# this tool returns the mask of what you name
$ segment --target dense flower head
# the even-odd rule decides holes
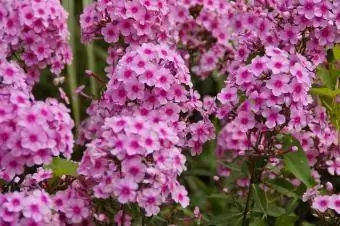
[[[87,223],[93,222],[90,218],[89,200],[85,193],[79,187],[79,182],[76,181],[65,190],[59,191],[55,194],[52,195],[41,189],[34,188],[34,186],[28,187],[19,191],[9,192],[4,194],[0,194],[0,223],[3,225],[27,225],[31,226],[40,225],[57,225]]]
[[[104,130],[101,136],[87,144],[87,150],[83,158],[78,172],[98,182],[93,188],[95,198],[101,198],[116,197],[121,204],[138,202],[139,206],[145,209],[147,217],[159,213],[159,206],[164,202],[169,201],[169,193],[173,197],[178,197],[177,191],[182,188],[177,180],[177,176],[186,169],[185,164],[186,159],[179,147],[179,138],[175,130],[169,127],[165,121],[153,121],[151,117],[138,116],[127,116],[107,118],[103,126]],[[176,200],[184,206],[188,206],[186,194],[182,197]]]
[[[64,105],[59,103],[54,99],[47,99],[44,101],[36,101],[31,94],[20,86],[16,88],[19,79],[22,72],[19,68],[15,68],[15,64],[8,63],[4,68],[11,66],[16,70],[16,79],[10,85],[5,75],[4,78],[5,83],[0,88],[0,139],[1,143],[0,152],[0,177],[9,181],[17,175],[22,174],[26,167],[45,164],[51,162],[53,156],[63,155],[65,157],[70,158],[73,147],[73,138],[72,129],[74,124],[69,114],[69,110]]]
[[[212,71],[217,70],[222,74],[226,71],[230,71],[235,65],[240,65],[247,61],[248,57],[255,52],[261,51],[266,46],[276,46],[288,51],[295,49],[309,57],[314,64],[319,64],[325,60],[326,53],[325,49],[331,48],[335,43],[339,42],[339,21],[338,17],[339,5],[334,1],[307,1],[301,0],[287,1],[232,1],[228,2],[221,0],[212,1],[210,0],[180,0],[179,3],[189,9],[193,17],[190,17],[181,24],[180,34],[180,38],[187,47],[195,52],[193,57],[193,61],[196,65],[195,73],[202,78],[206,78]],[[207,61],[206,55],[210,52],[215,52],[216,56],[214,60]],[[216,46],[220,46],[217,55],[216,52]]]
[[[326,187],[327,191],[320,191],[322,190],[324,186],[320,184],[312,188],[307,189],[307,190],[303,195],[303,201],[307,203],[307,201],[311,203],[311,207],[319,213],[332,212],[334,211],[336,214],[340,214],[340,195],[338,194],[329,194],[327,193],[331,193],[333,189],[333,186],[329,181],[326,185]],[[322,192],[323,194],[320,193]]]
[[[125,0],[100,0],[86,7],[80,18],[80,22],[82,31],[82,35],[83,41],[87,42],[100,36],[108,43],[115,43],[121,40],[128,44],[140,44],[152,41],[169,41],[173,42],[178,40],[177,28],[176,25],[186,19],[189,15],[188,11],[174,0],[161,0],[157,1],[141,0],[123,1]]]
[[[182,143],[184,142],[191,147],[199,148],[205,142],[213,136],[213,127],[208,118],[210,107],[205,108],[198,93],[192,89],[192,83],[190,79],[189,72],[182,58],[176,52],[165,45],[156,45],[147,43],[126,53],[119,61],[113,72],[108,74],[110,80],[107,85],[107,89],[104,93],[101,101],[95,101],[88,111],[91,117],[82,124],[87,128],[81,131],[81,139],[92,139],[95,133],[99,134],[105,118],[123,114],[132,115],[128,112],[137,112],[142,116],[147,116],[154,117],[153,121],[165,121],[177,129],[181,135]],[[194,126],[186,127],[185,120],[197,113],[203,120]],[[192,133],[192,138],[188,140],[186,136],[187,132]]]
[[[160,210],[160,205],[173,200],[185,207],[189,204],[188,194],[184,187],[178,182],[177,177],[186,169],[185,165],[186,159],[182,149],[190,147],[194,155],[200,153],[203,144],[214,137],[214,129],[212,123],[208,119],[214,100],[207,100],[203,104],[198,93],[193,90],[188,71],[182,58],[174,51],[165,45],[144,44],[135,49],[131,49],[121,57],[112,73],[107,74],[110,80],[101,100],[94,102],[88,112],[91,116],[83,124],[80,143],[85,141],[87,148],[80,165],[78,172],[91,181],[95,181],[94,192],[94,198],[104,198],[115,197],[120,204],[136,203],[145,210],[147,216],[156,215]],[[191,120],[192,117],[198,117],[202,120]]]
[[[51,71],[56,74],[60,73],[66,63],[70,63],[72,59],[71,51],[68,44],[69,33],[67,27],[67,13],[62,6],[59,0],[43,0],[39,1],[25,0],[1,0],[0,3],[2,7],[0,11],[0,44],[3,48],[0,48],[0,54],[2,57],[15,58],[19,61],[23,68],[28,71],[30,76],[27,80],[31,85],[38,80],[39,70],[49,66]]]
[[[64,223],[73,225],[74,224],[84,224],[88,223],[89,224],[93,223],[94,218],[91,218],[93,212],[91,209],[91,201],[88,195],[88,191],[86,190],[86,186],[82,185],[81,182],[77,180],[70,184],[66,190],[57,191],[54,195],[51,195],[51,198],[54,205],[55,211],[59,216],[59,220]]]
[[[30,88],[29,87],[27,83],[27,75],[25,72],[16,62],[12,61],[8,61],[4,58],[1,58],[1,54],[0,56],[0,86],[1,94],[2,96],[14,89],[17,90],[21,90],[25,92],[28,92]],[[2,98],[0,95],[0,99]]]
[[[42,190],[36,189],[31,191],[13,192],[0,195],[0,201],[1,205],[0,210],[0,223],[3,225],[45,225],[50,224],[59,225],[58,215],[54,212],[54,205],[52,200],[49,194]]]
[[[309,93],[311,83],[315,77],[315,67],[304,57],[297,53],[292,53],[272,47],[266,47],[264,56],[257,56],[246,65],[233,71],[229,76],[226,85],[217,96],[220,103],[220,112],[217,116],[227,121],[226,125],[222,130],[219,136],[219,147],[217,152],[221,157],[225,154],[232,159],[247,154],[251,154],[252,150],[263,152],[270,153],[277,149],[276,145],[280,143],[275,137],[278,133],[289,133],[299,140],[303,149],[306,153],[311,165],[316,165],[315,158],[319,158],[318,163],[326,167],[326,161],[330,172],[334,174],[337,170],[337,164],[332,162],[338,155],[336,149],[338,142],[336,133],[327,118],[327,114],[324,108],[315,106]],[[273,142],[271,147],[266,146],[268,137],[264,140],[263,135],[271,133]]]
[[[233,171],[233,164],[243,164],[253,158],[264,158],[267,162],[261,170],[260,181],[284,178],[296,188],[301,182],[273,172],[273,166],[276,172],[280,172],[284,167],[283,155],[289,152],[304,151],[311,169],[311,176],[317,184],[321,184],[323,175],[326,170],[332,175],[339,175],[339,142],[337,134],[328,117],[326,109],[318,105],[310,94],[312,85],[318,83],[316,71],[319,64],[326,61],[326,51],[339,42],[339,32],[337,28],[339,22],[334,16],[339,5],[332,1],[291,1],[283,3],[282,1],[255,1],[248,3],[241,1],[228,5],[226,10],[216,10],[210,7],[206,1],[202,4],[192,1],[191,8],[196,4],[203,6],[195,20],[215,39],[204,40],[192,42],[201,53],[205,53],[220,45],[226,40],[223,50],[218,60],[212,61],[215,66],[204,70],[207,62],[201,63],[205,56],[201,54],[194,54],[198,57],[195,62],[196,73],[203,78],[213,74],[226,75],[225,86],[217,95],[218,105],[216,115],[224,125],[219,134],[216,152],[219,162],[217,167],[219,175],[237,183],[230,185],[230,190],[237,192],[241,196],[246,196],[250,185],[242,182],[252,180],[249,175],[240,174]],[[312,196],[311,206],[319,213],[332,213],[331,209],[338,213],[335,203],[339,195],[322,195],[308,191],[304,198]],[[283,147],[284,142],[280,138],[284,134],[290,134],[302,146]],[[228,35],[218,36],[215,30],[209,26],[221,23]],[[275,192],[275,190],[263,183],[259,183],[261,188],[266,192]]]

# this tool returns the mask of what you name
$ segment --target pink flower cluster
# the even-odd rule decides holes
[[[242,64],[255,52],[259,52],[266,46],[275,46],[288,51],[296,50],[307,55],[312,62],[317,65],[325,60],[326,53],[324,47],[331,48],[335,43],[339,42],[340,12],[340,6],[337,1],[326,0],[324,1],[303,0],[281,1],[231,1],[227,2],[222,0],[210,1],[212,0],[180,0],[178,4],[183,5],[193,13],[193,17],[189,17],[181,26],[180,34],[180,38],[189,49],[193,49],[196,53],[193,61],[197,64],[194,71],[199,76],[206,78],[214,68],[222,74],[234,67],[238,67]],[[217,57],[211,58],[213,52]]]
[[[40,70],[50,66],[52,72],[58,74],[65,64],[71,61],[70,47],[67,45],[68,33],[66,24],[67,14],[61,6],[60,1],[33,0],[35,1],[1,0],[0,19],[0,142],[0,178],[6,183],[0,190],[7,193],[0,195],[0,225],[60,225],[59,218],[52,198],[47,192],[40,188],[46,180],[52,177],[52,171],[37,167],[51,163],[53,156],[63,156],[70,159],[73,149],[73,136],[72,131],[74,124],[69,114],[70,110],[50,97],[44,101],[35,100],[31,91],[34,84],[39,78]]]
[[[139,206],[145,209],[147,217],[158,213],[161,204],[173,200],[185,207],[189,204],[186,190],[177,180],[177,176],[186,169],[185,164],[186,159],[182,152],[182,148],[188,147],[192,148],[194,154],[200,153],[202,144],[214,137],[214,127],[208,118],[209,114],[199,99],[199,94],[191,89],[192,85],[187,69],[181,57],[165,45],[144,44],[139,47],[126,53],[119,61],[115,71],[110,75],[110,80],[102,99],[94,104],[90,110],[90,118],[83,124],[82,139],[92,141],[86,144],[87,149],[80,165],[78,172],[97,183],[93,188],[95,197],[105,199],[113,196],[122,204],[137,202]],[[196,116],[204,119],[196,122],[189,119]]]
[[[315,197],[312,204],[312,208],[313,208],[323,213],[329,209],[333,210],[338,214],[340,214],[340,195],[338,195],[334,194],[329,196],[327,195],[320,195]]]
[[[37,189],[32,191],[12,192],[13,193],[0,194],[0,223],[3,225],[28,225],[32,226],[37,225],[49,225],[47,224],[59,225],[59,221],[55,212],[53,200],[51,198],[49,194],[42,190]]]
[[[178,40],[178,35],[176,29],[176,25],[186,19],[189,15],[188,11],[174,0],[159,0],[155,1],[145,0],[134,0],[130,1],[118,0],[100,0],[93,3],[86,8],[80,18],[80,20],[82,31],[82,38],[86,42],[96,38],[98,35],[102,36],[107,43],[116,43],[120,40],[122,40],[126,43],[136,45],[148,42],[152,40],[159,41],[173,41]]]
[[[23,69],[16,62],[12,61],[8,61],[0,55],[0,86],[1,94],[0,99],[5,98],[5,95],[12,91],[13,90],[20,90],[27,93],[30,89],[26,82],[27,82],[27,76]]]
[[[99,102],[95,102],[87,111],[92,116],[82,124],[87,128],[81,131],[81,139],[88,140],[101,133],[101,128],[106,117],[112,117],[113,115],[130,114],[129,112],[135,112],[143,116],[155,117],[154,121],[165,121],[177,130],[181,135],[182,142],[193,148],[199,153],[200,151],[199,147],[213,136],[214,132],[213,126],[210,122],[208,118],[213,103],[208,101],[201,103],[199,93],[193,90],[188,70],[182,58],[175,52],[165,45],[145,44],[125,54],[119,61],[115,71],[108,74],[110,78],[107,89],[102,98]],[[194,123],[187,127],[184,121],[195,114],[194,110],[197,111],[196,115],[203,117],[202,121]],[[186,138],[186,133],[191,133],[191,139]]]
[[[315,76],[314,69],[304,56],[297,54],[290,54],[277,48],[267,47],[264,56],[258,56],[253,59],[250,64],[236,70],[229,75],[226,87],[221,90],[217,97],[221,104],[221,108],[217,112],[219,118],[229,117],[228,123],[220,135],[221,139],[221,144],[224,149],[236,150],[241,154],[255,146],[262,145],[263,149],[268,151],[265,146],[265,139],[259,140],[260,135],[269,131],[276,133],[288,132],[301,139],[308,133],[308,139],[318,138],[318,150],[325,152],[329,146],[336,143],[336,134],[329,126],[327,119],[325,110],[320,108],[314,108],[312,105],[312,99],[309,93],[312,81]],[[303,140],[301,143],[306,152],[311,151],[314,147],[313,140],[307,144]],[[240,97],[237,92],[241,92],[248,98],[240,103]],[[235,117],[230,116],[231,113],[236,113]]]
[[[28,77],[27,82],[31,85],[39,79],[39,70],[50,66],[50,70],[54,73],[58,75],[61,71],[66,63],[70,63],[72,59],[72,55],[68,43],[69,33],[67,29],[67,13],[63,8],[59,0],[0,0],[1,7],[0,12],[0,53],[1,57],[14,57],[20,62],[20,66],[28,72]]]
[[[166,202],[169,195],[177,202],[181,203],[183,207],[187,206],[189,202],[186,191],[183,186],[179,185],[176,177],[185,169],[185,165],[186,158],[175,145],[179,142],[179,138],[174,130],[169,127],[165,122],[157,122],[147,117],[135,116],[127,116],[123,117],[117,117],[107,118],[103,127],[106,129],[100,139],[96,139],[87,145],[87,150],[83,158],[78,172],[91,178],[98,181],[98,184],[93,187],[95,197],[106,199],[112,196],[117,198],[118,202],[122,204],[138,202],[138,205],[145,209],[147,217],[159,213],[159,206],[164,202]]]
[[[66,189],[67,190],[59,191],[53,195],[48,194],[47,192],[41,189],[32,189],[12,192],[4,194],[0,194],[0,221],[1,225],[26,225],[30,226],[43,225],[52,225],[77,224],[81,222],[92,222],[92,220],[88,219],[90,215],[90,209],[87,208],[89,202],[81,189],[79,189],[80,185],[75,182]]]
[[[330,212],[330,210],[332,210],[336,212],[334,213],[340,214],[340,194],[333,194],[329,195],[325,194],[321,195],[320,188],[321,190],[324,186],[320,184],[316,186],[307,190],[303,195],[302,199],[304,202],[309,201],[311,202],[312,208],[318,211],[318,212],[325,213],[326,211]],[[332,192],[333,188],[333,185],[329,182],[326,183],[326,188],[328,192]],[[322,192],[325,193],[325,191]]]
[[[195,20],[187,22],[183,25],[184,31],[180,33],[180,38],[189,41],[185,44],[195,50],[193,56],[194,67],[193,71],[203,78],[209,76],[214,69],[220,75],[226,74],[225,86],[217,96],[220,105],[216,111],[216,116],[221,119],[224,126],[220,132],[218,139],[217,157],[227,164],[219,164],[218,168],[220,175],[229,176],[233,171],[226,166],[232,162],[245,160],[249,156],[263,156],[268,158],[270,164],[281,170],[283,163],[279,156],[282,148],[281,142],[276,136],[283,133],[293,135],[300,143],[308,158],[310,166],[313,167],[313,178],[320,183],[320,176],[318,171],[326,169],[333,175],[338,174],[339,168],[338,160],[339,156],[338,143],[336,132],[330,123],[325,109],[316,105],[309,93],[313,83],[316,79],[316,66],[326,60],[326,50],[333,47],[335,43],[339,43],[339,19],[340,5],[335,1],[312,1],[306,0],[285,2],[281,1],[254,1],[250,3],[239,1],[221,4],[220,1],[184,1],[191,10],[196,10]],[[265,168],[262,176],[272,179],[278,176],[270,173],[270,169]],[[186,31],[187,26],[194,29],[194,34]],[[293,146],[291,151],[297,151],[297,147]],[[204,36],[196,35],[204,32]],[[219,59],[212,58],[217,55]]]
[[[51,197],[53,201],[55,210],[58,213],[60,221],[69,224],[77,224],[82,223],[84,224],[93,222],[94,219],[91,217],[92,211],[90,208],[90,203],[91,201],[88,195],[88,191],[86,187],[77,181],[70,184],[66,190],[58,191]]]
[[[64,105],[60,104],[54,99],[48,99],[45,101],[35,101],[30,94],[19,89],[14,89],[6,85],[5,88],[0,88],[0,140],[1,144],[0,149],[0,177],[9,181],[14,177],[23,173],[26,166],[29,167],[35,165],[47,164],[51,162],[53,156],[57,156],[62,155],[70,159],[73,148],[73,138],[72,129],[74,124],[69,114],[69,110]],[[18,78],[25,76],[19,68],[14,64],[7,64],[17,69],[15,76]]]

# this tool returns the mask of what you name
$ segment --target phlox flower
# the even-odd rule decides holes
[[[329,198],[329,208],[334,210],[337,214],[340,214],[340,195],[333,194],[333,196],[332,194]]]
[[[271,90],[274,96],[279,96],[282,94],[287,93],[289,92],[289,88],[288,81],[289,83],[289,78],[288,76],[283,74],[284,75],[280,75],[272,76],[272,78],[266,83],[266,87]]]
[[[18,212],[22,211],[23,207],[24,198],[22,194],[18,192],[12,192],[8,197],[5,204],[4,203],[4,207],[6,207],[8,211],[13,212]]]
[[[217,95],[217,99],[223,104],[231,103],[235,103],[238,98],[237,93],[237,89],[229,86],[226,86],[226,87],[222,89],[220,93]]]
[[[316,196],[313,201],[312,205],[312,209],[313,208],[321,212],[325,212],[329,207],[330,201],[329,202],[329,197],[327,196]]]
[[[120,203],[124,204],[128,202],[134,202],[136,199],[136,191],[138,188],[138,184],[134,182],[130,179],[119,179],[114,186],[114,193],[117,197],[117,199]]]
[[[142,160],[137,158],[133,158],[131,159],[127,159],[123,161],[122,162],[122,172],[126,178],[129,178],[137,183],[142,181],[143,180],[145,175],[146,169],[145,165],[140,161]]]
[[[115,216],[114,220],[117,225],[118,226],[131,226],[131,222],[132,220],[131,215],[130,217],[127,213],[123,213],[123,212],[121,209]]]
[[[239,129],[243,132],[246,132],[251,129],[255,126],[255,121],[254,114],[250,112],[242,111],[241,110],[238,114],[237,119],[236,119],[239,125]]]
[[[118,41],[119,39],[119,37],[118,26],[115,25],[111,23],[107,25],[101,29],[101,34],[103,35],[104,39],[107,43],[114,43]]]
[[[146,212],[146,216],[150,216],[158,214],[160,210],[161,201],[161,197],[159,193],[159,190],[151,189],[144,189],[137,197],[137,201],[139,205],[140,206],[144,208]]]
[[[251,66],[249,67],[249,71],[253,73],[254,73],[255,76],[258,76],[267,69],[267,64],[268,58],[264,57],[256,56],[251,62]]]
[[[326,161],[327,169],[328,172],[332,175],[340,175],[340,159],[339,157],[337,158],[333,159],[335,160],[330,160]]]
[[[189,202],[188,194],[187,190],[183,187],[185,186],[176,186],[173,190],[172,192],[171,190],[171,195],[174,201],[178,203],[184,208],[186,208],[189,204],[190,200]]]
[[[272,106],[274,107],[264,109],[264,110],[262,113],[262,114],[266,119],[266,123],[265,123],[268,128],[271,129],[278,125],[282,125],[285,121],[286,120],[284,115],[280,114],[281,108],[282,107],[276,106]]]
[[[72,199],[66,203],[66,217],[70,219],[72,223],[78,223],[83,222],[81,221],[89,216],[89,211],[87,207],[85,207],[85,203],[80,199]]]
[[[49,209],[45,208],[40,200],[36,197],[30,196],[31,197],[27,197],[24,201],[23,210],[23,216],[27,218],[31,218],[35,220],[37,222],[42,221],[44,217],[44,215],[48,213]]]

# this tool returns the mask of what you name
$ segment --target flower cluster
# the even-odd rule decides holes
[[[1,0],[0,3],[2,7],[0,11],[0,53],[1,57],[15,58],[20,62],[20,66],[28,72],[27,82],[31,85],[38,80],[39,74],[39,70],[50,66],[50,70],[54,73],[58,75],[66,64],[71,62],[72,56],[68,43],[69,34],[66,23],[68,14],[63,8],[59,0],[41,0],[37,1],[27,0]]]
[[[337,195],[334,194],[329,196],[327,195],[320,195],[315,197],[312,204],[312,208],[313,208],[323,213],[329,209],[335,210],[334,211],[338,214],[340,214],[340,196],[339,194]]]
[[[75,182],[66,189],[67,190],[59,191],[53,195],[48,194],[46,191],[39,189],[32,189],[12,192],[4,194],[0,194],[0,223],[3,225],[61,225],[66,224],[76,224],[82,222],[93,222],[89,219],[90,211],[87,207],[89,201],[88,200],[81,189],[79,189],[80,186]]]
[[[97,37],[98,35],[102,36],[107,43],[116,43],[122,39],[127,44],[136,45],[152,41],[162,42],[163,41],[174,41],[178,40],[177,30],[176,25],[186,19],[189,15],[186,9],[174,0],[161,0],[157,1],[141,0],[126,1],[120,0],[99,0],[86,7],[80,18],[80,22],[82,31],[82,35],[83,41],[87,42]]]
[[[87,128],[81,131],[81,138],[89,140],[101,133],[101,128],[106,117],[110,117],[121,114],[130,114],[127,112],[136,112],[142,116],[151,116],[156,118],[153,120],[165,121],[177,130],[181,135],[182,142],[200,152],[199,147],[213,136],[213,126],[209,121],[208,117],[213,103],[208,101],[205,103],[200,102],[200,95],[191,88],[192,84],[190,79],[189,72],[182,58],[174,51],[165,45],[144,44],[141,46],[125,54],[119,61],[115,71],[107,75],[110,79],[103,97],[100,101],[94,103],[87,111],[92,116],[82,124]],[[200,117],[204,117],[202,121],[194,123],[187,127],[184,122],[195,114]],[[189,140],[185,135],[191,132],[191,137]]]
[[[225,86],[217,96],[219,103],[216,115],[224,125],[218,137],[217,157],[223,162],[218,167],[219,174],[228,177],[233,171],[228,166],[236,162],[239,164],[252,158],[262,157],[268,160],[261,172],[261,179],[283,178],[280,174],[271,173],[273,165],[279,172],[283,167],[282,155],[288,152],[298,151],[300,147],[292,146],[287,150],[283,150],[283,142],[279,137],[283,134],[291,134],[300,144],[307,157],[312,168],[312,176],[318,184],[321,183],[319,173],[326,168],[330,174],[335,175],[339,173],[339,156],[338,137],[327,116],[326,110],[322,107],[316,105],[310,93],[310,89],[317,78],[316,73],[316,67],[326,60],[326,51],[339,41],[339,5],[334,1],[314,1],[302,0],[289,2],[273,1],[262,1],[226,3],[220,11],[217,1],[189,1],[187,6],[192,10],[196,9],[195,23],[190,20],[190,26],[198,29],[203,27],[204,32],[211,35],[210,39],[196,39],[201,36],[190,37],[190,33],[184,32],[180,33],[187,40],[191,40],[186,44],[193,45],[204,54],[193,55],[199,57],[195,61],[194,71],[203,78],[209,75],[211,71],[216,70],[220,74],[227,74]],[[244,186],[237,182],[235,186],[240,195],[245,195],[249,184]],[[248,175],[237,180],[254,181]],[[297,183],[287,177],[291,184],[296,187]],[[265,190],[270,189],[261,183],[261,188]],[[212,59],[212,55],[218,56],[220,59]],[[313,207],[317,209],[314,202]],[[338,197],[334,195],[329,197]]]
[[[333,193],[332,184],[328,182],[324,190],[322,174],[340,175],[339,138],[329,120],[326,109],[317,104],[310,93],[313,84],[317,81],[316,70],[318,65],[326,60],[327,51],[340,41],[340,3],[334,0],[246,1],[202,0],[98,0],[88,5],[80,16],[81,34],[83,43],[101,39],[109,45],[106,71],[108,82],[100,98],[93,101],[87,110],[88,118],[80,124],[78,143],[85,149],[77,170],[78,176],[57,176],[52,170],[44,168],[56,155],[70,159],[73,151],[73,122],[69,114],[70,110],[53,99],[35,100],[31,88],[39,79],[40,71],[47,68],[56,75],[60,74],[64,66],[73,59],[67,42],[69,38],[66,22],[68,15],[58,0],[0,0],[0,120],[0,179],[5,181],[0,196],[0,225],[85,225],[97,222],[131,225],[132,219],[126,207],[131,204],[143,209],[145,216],[157,215],[162,205],[174,202],[185,208],[190,204],[188,191],[178,178],[187,168],[187,154],[200,155],[204,143],[215,138],[215,129],[210,120],[213,114],[220,129],[217,142],[218,174],[226,178],[213,177],[223,192],[235,191],[240,196],[252,195],[254,184],[264,191],[275,192],[265,181],[283,180],[289,191],[308,183],[281,172],[284,167],[283,155],[305,151],[316,186],[308,189],[302,198],[319,214],[340,214],[340,195]],[[190,72],[203,79],[209,77],[219,83],[225,78],[224,86],[214,97],[206,96],[202,98],[191,81]],[[234,172],[233,164],[247,166],[249,173]],[[231,188],[220,185],[223,179],[232,180]],[[194,212],[195,218],[204,220],[197,207]],[[64,78],[58,76],[53,82],[60,85]],[[60,95],[67,102],[67,95],[60,89]],[[89,76],[97,77],[92,71],[85,71]],[[245,208],[244,224],[248,221]]]
[[[212,1],[210,0],[180,0],[179,4],[183,5],[192,12],[193,17],[189,18],[181,25],[180,38],[187,45],[189,49],[193,49],[201,54],[195,54],[193,62],[197,64],[195,71],[197,75],[203,78],[207,77],[214,68],[223,74],[226,71],[230,71],[234,67],[238,67],[244,63],[253,54],[259,52],[266,46],[276,46],[287,51],[295,50],[304,54],[316,65],[324,61],[326,54],[324,47],[329,48],[339,41],[340,10],[337,1],[326,0],[322,1],[303,0],[283,1],[235,1],[228,2],[221,0]],[[214,59],[209,57],[213,52],[217,55]]]
[[[0,223],[3,225],[49,225],[47,224],[59,225],[59,221],[55,212],[53,200],[51,198],[49,194],[42,190],[36,189],[37,190],[19,192],[15,192],[4,194],[0,194]]]
[[[27,93],[30,89],[27,83],[27,75],[24,71],[16,62],[12,61],[8,61],[0,56],[0,86],[1,94],[0,99],[5,98],[5,95],[12,91],[13,90],[20,90]]]
[[[172,199],[179,203],[185,208],[189,202],[186,190],[177,182],[177,177],[185,168],[185,157],[175,145],[179,142],[179,138],[174,130],[169,127],[165,122],[161,122],[153,121],[147,117],[135,116],[127,116],[123,117],[117,117],[107,118],[103,127],[106,129],[100,139],[96,139],[87,145],[87,150],[83,158],[78,172],[91,178],[98,180],[98,184],[93,187],[95,198],[107,199],[111,196],[116,198],[118,202],[122,204],[138,202],[139,206],[145,209],[147,217],[159,213],[159,206],[164,202],[168,201],[169,193]]]
[[[64,105],[60,104],[54,99],[48,99],[45,101],[34,101],[29,93],[14,89],[0,89],[0,139],[1,143],[0,152],[0,178],[7,180],[11,180],[14,176],[23,174],[25,167],[30,167],[34,165],[48,164],[52,160],[52,156],[57,156],[62,155],[69,158],[73,150],[73,138],[72,129],[74,124],[68,113],[70,112]]]
[[[49,164],[54,156],[62,155],[69,159],[73,150],[73,138],[72,129],[74,125],[73,121],[69,115],[69,110],[64,105],[60,104],[54,99],[47,99],[43,101],[36,101],[31,93],[34,82],[38,80],[40,70],[51,65],[51,71],[58,74],[65,63],[71,62],[71,52],[67,43],[69,34],[66,25],[67,13],[62,7],[60,1],[56,0],[51,1],[43,0],[35,1],[1,0],[0,19],[0,121],[0,178],[9,181],[15,181],[19,175],[22,181],[25,169],[32,168],[36,165]]]
[[[189,147],[193,149],[193,154],[200,154],[202,144],[214,137],[214,128],[208,118],[209,114],[206,108],[208,101],[204,105],[199,99],[199,94],[193,91],[188,71],[181,57],[165,45],[144,44],[139,47],[126,53],[119,61],[115,71],[109,76],[110,80],[101,100],[93,104],[89,111],[90,115],[89,119],[85,121],[81,135],[83,140],[88,140],[92,141],[86,144],[87,149],[81,162],[78,172],[97,183],[93,189],[95,198],[102,198],[115,197],[121,204],[137,202],[139,206],[145,209],[147,217],[157,213],[161,204],[167,202],[171,199],[185,207],[189,204],[186,189],[177,181],[177,177],[185,168],[186,157],[182,154],[182,148]],[[192,121],[191,117],[202,117],[200,121]]]
[[[319,169],[327,167],[330,173],[337,174],[337,163],[338,153],[337,146],[338,142],[336,133],[329,123],[325,109],[321,107],[316,107],[309,92],[313,80],[315,76],[314,67],[306,58],[299,54],[294,54],[272,47],[267,47],[264,56],[257,56],[248,64],[241,68],[237,69],[228,77],[228,81],[217,97],[221,104],[217,112],[217,116],[225,120],[226,124],[219,135],[217,154],[229,162],[241,156],[258,155],[267,156],[277,167],[283,162],[277,156],[282,144],[276,135],[283,134],[291,134],[299,141],[309,160],[310,165],[318,167]],[[221,175],[230,174],[229,169],[221,165],[219,169]],[[313,176],[318,179],[318,174],[316,170]],[[291,151],[297,151],[297,147],[293,146]]]
[[[302,200],[305,202],[309,201],[311,204],[312,208],[316,210],[321,213],[325,213],[326,211],[331,212],[333,212],[328,210],[332,210],[336,212],[334,213],[340,214],[340,196],[339,194],[335,194],[329,195],[325,194],[333,191],[333,186],[330,182],[326,182],[326,190],[323,189],[323,185],[318,185],[312,188],[307,189],[307,190],[303,195]],[[322,192],[321,189],[322,189],[324,190]],[[323,193],[323,195],[320,194]]]
[[[86,186],[83,185],[76,181],[70,184],[66,190],[58,191],[54,195],[50,196],[53,201],[55,210],[58,213],[60,221],[69,224],[77,224],[82,223],[84,224],[93,222],[94,219],[91,216],[92,212],[90,208],[90,199],[88,195],[88,191],[86,190]]]

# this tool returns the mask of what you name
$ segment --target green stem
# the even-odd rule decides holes
[[[90,43],[86,45],[87,61],[87,63],[88,69],[95,73],[96,73],[95,55],[94,44]],[[90,77],[90,86],[91,92],[96,98],[98,94],[97,87],[97,82],[95,78],[94,77]],[[84,9],[87,5],[92,3],[94,1],[92,0],[83,0],[83,7]]]
[[[246,204],[244,209],[243,214],[242,226],[247,226],[247,217],[249,210],[250,204],[252,193],[253,186],[255,174],[255,169],[253,160],[250,157],[249,162],[249,168],[251,175],[249,187],[247,197]]]
[[[76,127],[77,128],[80,122],[80,104],[78,95],[75,95],[74,92],[76,90],[77,86],[77,76],[76,63],[74,59],[72,64],[67,66],[67,70],[68,74],[67,78],[71,100],[72,110]],[[75,9],[75,5],[74,1],[70,0],[63,0],[62,3],[64,7],[69,13],[68,23],[68,27],[70,32],[70,38],[69,43],[72,49],[73,56],[77,55],[76,54],[76,26]]]
[[[143,212],[142,215],[142,226],[145,226],[145,217]]]

